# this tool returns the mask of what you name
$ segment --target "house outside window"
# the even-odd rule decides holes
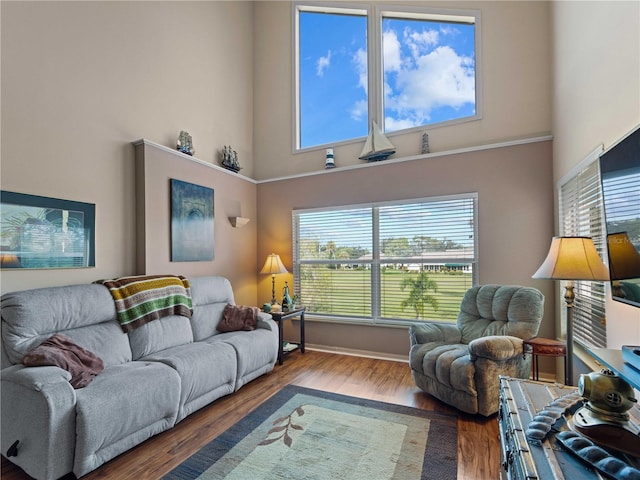
[[[424,130],[427,126],[469,121],[480,117],[479,85],[480,71],[479,60],[480,12],[473,11],[387,5],[356,4],[350,7],[339,4],[294,3],[295,40],[294,97],[295,113],[295,150],[338,144],[366,136],[373,120],[386,132]]]
[[[477,283],[477,193],[462,195],[321,209],[297,210],[293,211],[293,254],[295,290],[310,314],[354,321],[380,323],[406,323],[414,321],[456,322],[461,300],[466,290]]]

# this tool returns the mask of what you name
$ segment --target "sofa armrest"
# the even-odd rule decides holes
[[[412,324],[409,330],[411,345],[423,344],[433,342],[441,342],[453,344],[461,343],[462,336],[461,332],[456,325],[450,324],[434,323]]]
[[[486,336],[472,340],[469,344],[469,351],[472,362],[477,358],[483,358],[496,361],[504,361],[518,357],[522,358],[523,352],[523,340],[517,337],[511,336]]]
[[[73,390],[69,382],[72,377],[71,373],[59,367],[53,366],[27,367],[20,365],[15,365],[1,371],[1,377],[3,382],[10,382],[37,392],[45,391],[49,388],[61,383],[67,383],[72,390]]]
[[[0,448],[5,455],[10,446],[17,441],[17,455],[8,459],[17,465],[34,478],[58,478],[72,471],[75,447],[76,392],[69,382],[72,374],[60,368],[52,366],[34,367],[25,367],[21,365],[15,365],[0,371],[1,417]]]
[[[277,324],[272,319],[271,314],[261,311],[260,311],[257,319],[256,328],[261,328],[271,330],[277,332]]]

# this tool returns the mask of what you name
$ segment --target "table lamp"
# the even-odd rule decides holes
[[[569,280],[565,286],[565,293],[567,329],[566,337],[567,347],[567,358],[565,376],[565,384],[572,385],[573,379],[573,309],[575,297],[573,280],[600,281],[609,280],[609,272],[597,253],[593,240],[589,237],[553,237],[547,257],[532,277],[542,279]]]
[[[262,269],[260,272],[262,274],[272,274],[272,295],[271,304],[273,305],[278,304],[275,295],[275,274],[281,274],[288,273],[280,258],[278,254],[273,253],[268,256]]]

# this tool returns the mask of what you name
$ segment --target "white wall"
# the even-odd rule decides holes
[[[5,190],[92,203],[96,204],[96,268],[80,270],[2,271],[2,291],[85,282],[135,273],[134,149],[130,142],[143,138],[174,148],[179,130],[187,130],[193,137],[197,158],[218,164],[217,150],[228,144],[237,150],[244,175],[253,175],[253,8],[251,2],[1,2],[1,6],[2,158],[1,188]],[[166,204],[157,207],[168,212]]]
[[[553,61],[553,89],[554,179],[555,183],[601,144],[606,150],[640,123],[640,1],[591,1],[587,2],[553,1],[552,5]],[[609,291],[606,309],[608,346],[616,349],[625,344],[639,345],[640,340],[640,309],[611,300]]]

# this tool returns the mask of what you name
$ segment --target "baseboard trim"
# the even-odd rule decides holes
[[[308,350],[330,353],[352,356],[377,359],[382,360],[395,361],[397,362],[408,363],[409,359],[408,356],[377,352],[329,346],[310,344],[306,343],[305,348]]]

